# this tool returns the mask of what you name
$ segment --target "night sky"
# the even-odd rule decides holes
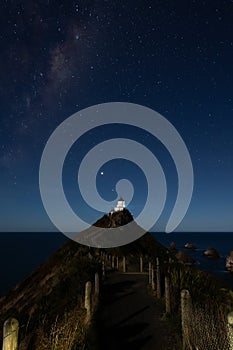
[[[176,231],[232,231],[233,223],[233,68],[233,0],[185,1],[134,0],[124,1],[88,1],[51,0],[35,1],[2,0],[0,15],[0,42],[1,46],[0,65],[0,100],[1,104],[0,151],[0,231],[39,231],[56,230],[44,210],[39,191],[39,171],[40,159],[45,145],[50,135],[61,122],[77,111],[95,104],[116,101],[136,103],[152,108],[168,119],[179,132],[186,144],[193,162],[195,184],[192,202],[186,216]],[[84,219],[91,223],[102,215],[83,204],[77,185],[77,171],[80,160],[90,148],[110,137],[128,137],[141,142],[156,154],[167,176],[168,190],[166,207],[155,229],[163,231],[174,203],[177,192],[177,175],[173,162],[162,145],[147,133],[135,128],[112,126],[98,128],[84,136],[71,148],[64,165],[64,189],[73,210],[78,210]],[[100,194],[107,200],[116,200],[115,183],[122,177],[129,178],[135,186],[134,198],[129,207],[135,217],[146,199],[147,188],[143,172],[130,162],[123,160],[116,160],[106,164],[96,178]]]

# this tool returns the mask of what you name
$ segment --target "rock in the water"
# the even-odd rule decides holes
[[[215,248],[211,247],[209,247],[205,252],[204,250],[204,255],[208,257],[217,258],[221,257],[219,255],[219,254]]]
[[[196,246],[194,244],[190,243],[186,243],[184,247],[187,249],[195,250],[196,248]]]
[[[233,272],[233,251],[231,251],[230,254],[230,256],[227,256],[226,259],[226,270],[232,272]]]
[[[182,251],[177,251],[179,252],[175,255],[177,259],[181,262],[185,264],[194,264],[195,262],[195,260],[187,254],[186,253]]]

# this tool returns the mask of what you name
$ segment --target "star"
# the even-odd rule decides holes
[[[232,76],[230,60],[233,43],[230,27],[233,19],[232,0],[222,1],[225,6],[209,5],[193,0],[191,6],[193,15],[187,20],[188,6],[181,0],[182,6],[169,6],[161,2],[156,8],[151,3],[144,7],[139,0],[121,2],[97,1],[93,3],[82,1],[66,1],[59,5],[54,1],[46,0],[46,7],[40,2],[35,6],[23,1],[24,5],[14,6],[14,1],[4,1],[0,37],[3,48],[0,63],[1,84],[0,89],[1,114],[0,143],[0,161],[1,183],[8,202],[13,204],[0,226],[11,228],[12,217],[26,224],[30,216],[38,227],[48,224],[44,212],[37,213],[40,196],[38,185],[38,171],[43,149],[49,137],[60,123],[77,111],[103,102],[122,101],[146,106],[160,113],[175,126],[186,144],[192,159],[199,200],[204,207],[211,206],[212,190],[221,188],[220,198],[216,195],[216,206],[221,202],[226,203],[215,213],[210,212],[204,218],[209,229],[212,217],[219,216],[219,231],[226,220],[226,206],[232,208],[232,197],[228,196],[232,182],[233,164],[232,159],[233,99],[231,95]],[[80,142],[79,162],[88,148],[108,139],[119,137],[128,137],[149,147],[150,151],[156,155],[164,166],[167,162],[167,152],[160,147],[159,140],[152,139],[150,134],[125,126],[121,128],[107,126],[97,130],[90,131]],[[120,164],[116,171],[112,172],[102,164],[97,173],[99,177],[105,177],[100,183],[103,187],[103,195],[117,195],[116,190],[111,187],[125,169]],[[80,202],[69,179],[73,177],[74,164],[70,153],[65,161],[64,184],[74,203]],[[124,174],[135,182],[135,202],[144,196],[139,175],[130,168]],[[28,198],[24,195],[29,185],[33,190],[32,206],[27,204]],[[25,206],[24,215],[19,219],[16,197],[20,199],[20,206]],[[217,177],[206,179],[211,166],[216,170]],[[170,187],[176,189],[176,177],[170,180]],[[230,213],[227,225],[233,225]],[[11,186],[17,182],[14,194]],[[17,177],[13,179],[11,175],[12,170]],[[71,132],[67,137],[74,141]],[[194,213],[193,222],[198,214]],[[177,27],[177,21],[183,24]],[[41,223],[37,219],[46,220]]]

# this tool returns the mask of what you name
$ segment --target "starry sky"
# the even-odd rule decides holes
[[[168,119],[179,132],[186,144],[193,162],[195,181],[193,198],[187,214],[176,231],[232,231],[233,225],[233,94],[233,70],[232,66],[233,48],[233,0],[148,1],[144,0],[94,0],[67,1],[53,0],[34,1],[2,0],[0,15],[0,70],[1,82],[0,87],[1,117],[0,132],[0,231],[45,231],[56,230],[44,210],[39,191],[39,164],[44,147],[53,130],[64,120],[77,111],[95,104],[116,101],[136,103],[152,108]],[[154,230],[163,231],[174,203],[177,192],[177,176],[173,162],[162,145],[147,133],[137,128],[113,126],[97,128],[83,137],[71,148],[64,165],[64,189],[70,204],[86,220],[91,223],[101,215],[82,202],[77,185],[77,166],[86,152],[99,142],[114,136],[132,138],[141,142],[156,154],[162,165],[167,178],[168,186],[167,204]],[[114,200],[116,196],[114,184],[122,177],[129,178],[135,186],[135,195],[128,209],[135,215],[139,214],[147,189],[143,172],[132,163],[124,160],[115,160],[104,165],[96,179],[100,194],[107,200]]]

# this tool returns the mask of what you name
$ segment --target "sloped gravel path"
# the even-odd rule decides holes
[[[156,299],[147,292],[146,287],[148,276],[145,274],[128,273],[124,274],[118,272],[109,274],[103,286],[100,306],[96,316],[96,329],[98,336],[98,345],[95,349],[124,350],[122,349],[132,350],[180,350],[179,346],[172,330],[168,323],[161,318],[162,314],[161,308]]]

